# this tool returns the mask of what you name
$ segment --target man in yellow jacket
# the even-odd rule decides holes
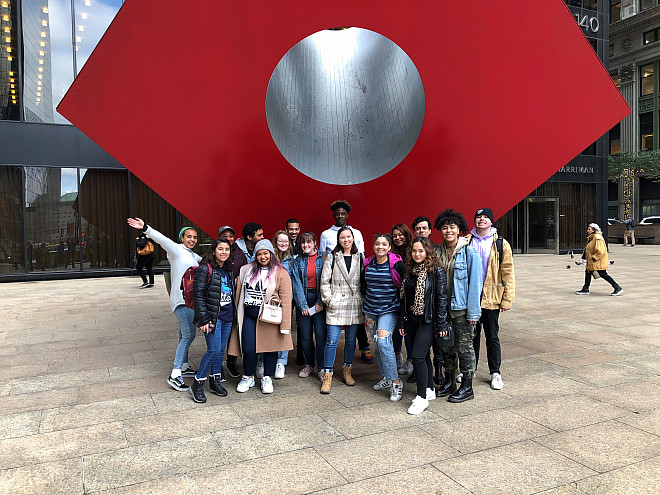
[[[510,245],[505,239],[499,237],[496,230],[492,225],[494,221],[493,211],[487,207],[476,211],[474,220],[475,226],[467,237],[470,244],[481,256],[482,264],[483,288],[481,298],[481,317],[476,325],[473,345],[475,353],[475,360],[478,365],[481,333],[482,325],[484,330],[489,370],[491,377],[491,389],[500,390],[504,387],[500,371],[501,359],[501,348],[499,338],[499,312],[511,309],[515,296],[515,279],[512,252]]]
[[[623,290],[606,271],[609,264],[607,248],[599,225],[595,223],[590,223],[587,229],[587,242],[583,257],[586,261],[585,280],[583,288],[575,293],[581,295],[587,295],[590,293],[589,289],[592,276],[597,273],[599,277],[611,284],[614,290],[610,295],[617,296],[621,294]]]

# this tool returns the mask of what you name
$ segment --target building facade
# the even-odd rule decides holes
[[[620,5],[619,15],[613,18],[610,26],[609,57],[609,71],[631,109],[631,114],[625,118],[610,131],[610,154],[656,150],[660,148],[660,76],[660,6],[658,0],[623,0],[616,2],[612,0],[612,5]],[[609,204],[609,218],[624,219],[629,213],[638,221],[643,217],[660,214],[660,184],[642,176],[620,180],[610,185]],[[630,211],[626,211],[626,204],[630,204]]]
[[[129,274],[134,266],[134,240],[126,222],[128,216],[140,216],[170,237],[175,237],[180,227],[192,223],[68,122],[55,109],[121,6],[121,0],[0,0],[0,243],[0,282],[49,278]],[[517,252],[558,252],[583,246],[585,225],[593,221],[606,225],[607,211],[607,172],[608,136],[603,136],[529,195],[498,221],[498,227]],[[607,67],[608,31],[611,6],[607,0],[567,0],[568,6],[592,47]],[[165,253],[158,249],[159,263],[166,267]],[[199,251],[210,239],[202,236]]]

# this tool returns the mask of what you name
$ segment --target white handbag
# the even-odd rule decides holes
[[[266,303],[265,296],[265,291],[262,291],[263,299],[258,320],[268,323],[278,325],[282,324],[282,319],[283,311],[281,301],[276,296],[272,296]]]

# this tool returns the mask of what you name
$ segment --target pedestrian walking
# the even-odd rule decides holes
[[[607,248],[599,225],[595,223],[591,223],[587,228],[587,241],[583,256],[586,261],[585,278],[583,287],[575,293],[579,295],[590,295],[590,284],[592,278],[601,278],[609,283],[614,290],[611,294],[613,296],[618,296],[622,294],[623,288],[615,282],[613,278],[607,273],[607,269],[609,262]]]
[[[152,240],[147,237],[145,233],[141,232],[136,238],[136,252],[135,256],[136,262],[136,270],[141,278],[143,283],[139,288],[141,289],[154,287],[154,282],[153,263],[156,255],[155,252],[155,246]],[[146,276],[143,270],[143,268],[146,272]]]

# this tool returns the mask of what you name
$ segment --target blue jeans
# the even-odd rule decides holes
[[[325,311],[309,316],[303,315],[300,309],[296,308],[298,327],[301,343],[306,364],[313,367],[315,364],[315,360],[320,369],[324,364],[324,352],[327,335],[327,331],[325,319]],[[317,298],[317,292],[308,291],[307,298],[307,303],[309,308],[313,308]],[[314,338],[316,341],[316,351],[315,353]]]
[[[183,363],[188,363],[188,350],[194,339],[196,332],[196,328],[193,322],[194,316],[194,310],[183,305],[179,305],[175,310],[174,313],[179,323],[179,342],[176,350],[174,364],[174,369],[181,369]]]
[[[333,371],[337,345],[341,333],[342,325],[327,325],[327,337],[324,352],[324,370],[329,372]],[[344,365],[351,365],[356,347],[356,338],[358,325],[345,325]]]
[[[258,357],[256,351],[256,326],[260,308],[257,306],[244,306],[244,315],[241,335],[241,339],[243,358],[244,375],[251,376],[255,375]],[[268,376],[273,377],[277,361],[277,351],[263,353],[264,369],[264,376]]]
[[[206,334],[205,335],[207,350],[201,360],[196,377],[199,380],[205,379],[210,372],[213,375],[221,373],[224,354],[224,350],[227,344],[231,331],[232,321],[228,322],[217,320],[215,332]]]
[[[380,315],[374,315],[365,313],[366,319],[366,327],[370,330],[374,344],[374,352],[376,361],[383,377],[390,381],[399,379],[395,354],[392,341],[392,337],[398,318],[398,313],[394,312],[390,312]],[[378,337],[378,330],[385,330],[388,334],[384,337]]]

